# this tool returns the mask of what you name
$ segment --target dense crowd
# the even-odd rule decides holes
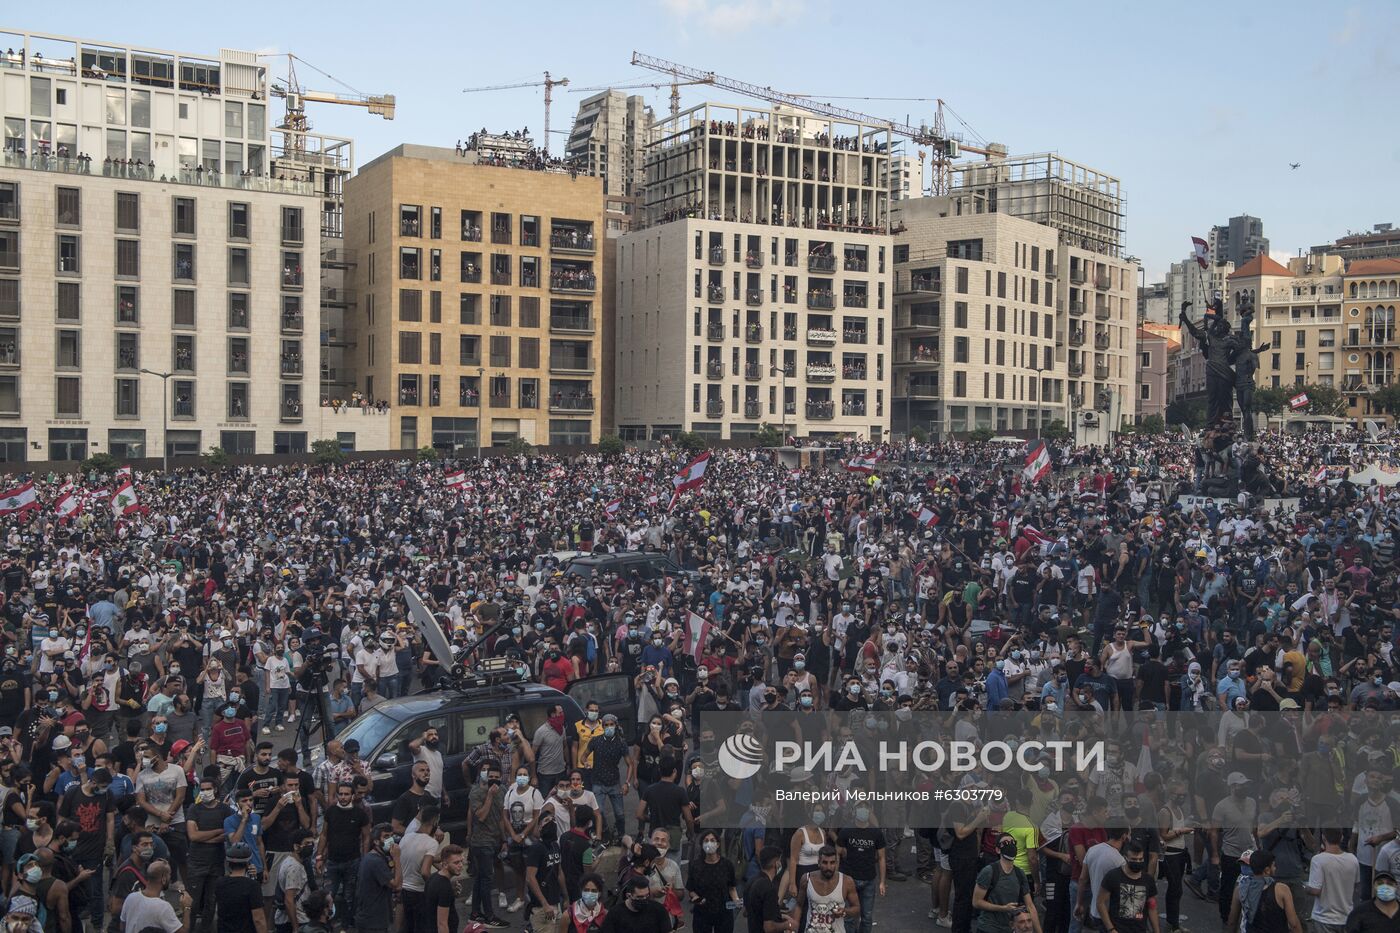
[[[244,468],[135,476],[140,505],[117,518],[101,497],[63,521],[51,507],[65,483],[96,490],[107,477],[34,476],[38,507],[1,516],[0,861],[9,930],[308,930],[459,932],[467,921],[505,927],[514,914],[536,933],[733,930],[869,933],[886,898],[926,899],[930,923],[965,933],[1181,931],[1183,892],[1215,901],[1221,922],[1256,933],[1396,930],[1400,740],[1385,714],[1400,707],[1395,530],[1400,496],[1346,479],[1368,463],[1392,464],[1392,438],[1263,436],[1258,464],[1279,499],[1193,500],[1192,442],[1177,435],[1128,437],[1110,451],[1052,445],[1053,470],[1033,481],[1021,446],[961,443],[833,449],[800,469],[761,449],[713,452],[702,482],[671,495],[688,456],[670,448],[563,460],[519,456],[452,465],[397,460],[308,468]],[[1190,766],[1141,770],[1110,751],[1109,774],[1062,771],[1028,778],[1001,799],[881,827],[868,807],[813,809],[805,825],[770,826],[770,806],[734,790],[743,817],[732,824],[700,806],[705,782],[719,780],[703,712],[1026,710],[1067,720],[1135,710],[1229,712],[1219,735],[1177,735]],[[588,704],[575,722],[559,706],[530,734],[507,718],[447,776],[435,728],[410,742],[414,783],[384,823],[374,821],[371,749],[331,737],[310,761],[289,739],[307,716],[328,717],[331,736],[377,705],[435,686],[444,668],[404,613],[404,585],[427,598],[462,658],[516,658],[521,676],[561,690],[592,673],[621,672],[632,682],[636,728]],[[567,551],[662,553],[684,572],[663,576],[564,573]],[[1248,766],[1270,714],[1296,726],[1293,760],[1266,776]],[[1285,816],[1290,801],[1323,797],[1336,819],[1300,828]],[[466,827],[443,831],[452,783],[468,789]],[[319,652],[333,658],[324,701],[304,675]],[[686,619],[706,621],[708,638],[691,651]]]

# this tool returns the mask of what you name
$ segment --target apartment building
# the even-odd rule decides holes
[[[565,150],[566,157],[581,171],[602,179],[606,216],[606,231],[610,234],[619,234],[631,229],[644,179],[644,145],[654,121],[653,111],[641,95],[626,95],[622,91],[610,89],[581,100]]]
[[[1169,360],[1180,347],[1180,325],[1167,325],[1145,320],[1139,325],[1137,337],[1138,354],[1136,415],[1139,423],[1145,418],[1153,415],[1165,417],[1166,409],[1172,398]]]
[[[746,438],[766,423],[800,436],[881,438],[887,433],[892,266],[887,165],[890,141],[887,127],[841,124],[786,107],[753,109],[707,102],[657,125],[648,148],[641,226],[617,240],[616,422],[621,437],[640,440],[688,430],[716,438]]]
[[[374,448],[376,421],[324,417],[318,403],[319,233],[315,192],[307,182],[269,176],[268,78],[255,53],[227,50],[208,57],[51,35],[7,33],[4,42],[16,45],[0,57],[0,101],[5,145],[0,163],[0,458],[8,460],[78,460],[100,451],[123,457],[190,456],[217,445],[234,454],[304,452],[316,437],[340,435],[345,447]]]
[[[1271,348],[1261,355],[1257,385],[1275,387],[1314,383],[1342,388],[1345,382],[1359,383],[1361,375],[1361,356],[1346,351],[1348,324],[1342,312],[1344,260],[1334,256],[1296,258],[1285,266],[1263,254],[1243,265],[1229,279],[1229,318],[1237,323],[1241,296],[1250,295],[1256,308],[1254,331],[1258,343],[1268,342]]]
[[[888,159],[888,185],[892,201],[924,197],[924,166],[922,160],[913,156],[897,154]]]
[[[404,450],[429,445],[446,452],[505,443],[517,437],[535,444],[585,444],[597,441],[599,430],[599,317],[596,306],[603,276],[599,239],[604,215],[601,180],[502,157],[516,146],[531,151],[528,139],[486,136],[480,139],[490,159],[436,147],[402,145],[368,163],[346,185],[346,246],[359,258],[352,277],[359,302],[351,340],[361,391],[372,397],[391,396],[395,409],[396,446]]]
[[[1268,255],[1270,242],[1263,234],[1263,221],[1259,218],[1246,214],[1229,218],[1226,224],[1213,226],[1207,236],[1211,259],[1217,263],[1229,262],[1239,268],[1260,255]]]
[[[1058,235],[1053,228],[1001,213],[952,215],[952,201],[947,197],[916,199],[895,204],[892,214],[896,236],[894,251],[893,392],[895,399],[892,421],[896,435],[917,427],[936,437],[982,428],[1004,431],[1036,430],[1055,420],[1067,421],[1065,364],[1056,360],[1057,342],[1077,349],[1098,338],[1093,327],[1080,322],[1066,336],[1058,333],[1056,298]]]
[[[1343,387],[1348,407],[1348,418],[1390,418],[1371,403],[1368,393],[1396,381],[1396,365],[1400,350],[1396,327],[1396,313],[1400,303],[1400,258],[1350,259],[1344,274],[1342,314],[1345,327],[1343,346],[1345,371]]]

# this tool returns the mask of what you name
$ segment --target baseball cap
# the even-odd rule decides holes
[[[245,864],[249,862],[252,854],[251,849],[247,844],[241,843],[236,843],[229,846],[226,851],[226,858],[228,862],[236,864]]]
[[[11,737],[13,734],[13,730],[10,726],[0,727],[0,738],[7,737]]]
[[[53,739],[51,746],[53,750],[65,750],[71,747],[72,743],[70,739],[65,735],[60,735]]]
[[[342,748],[348,753],[358,754],[360,750],[360,745],[357,739],[352,739],[344,740]]]
[[[1384,879],[1392,884],[1396,883],[1396,876],[1391,870],[1381,869],[1373,872],[1373,882],[1379,882]]]
[[[1391,681],[1386,685],[1386,689],[1390,690],[1391,692],[1400,693],[1400,681]]]
[[[1227,786],[1236,786],[1249,784],[1250,780],[1247,776],[1239,772],[1231,772],[1226,779]]]

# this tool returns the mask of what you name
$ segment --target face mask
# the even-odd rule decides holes
[[[26,869],[24,876],[27,883],[36,884],[42,879],[42,869],[37,866],[31,866]]]
[[[857,684],[853,684],[848,686],[848,693],[853,696],[857,696],[860,694],[861,690],[860,686]]]
[[[702,779],[704,776],[704,768],[691,768],[691,774],[693,779],[698,780]]]
[[[353,801],[344,801],[344,802],[337,800],[337,807],[343,809],[350,809],[353,805]]]
[[[56,702],[59,697],[59,693],[53,689],[48,692],[48,698],[49,702]],[[1377,682],[1378,684],[1380,680],[1378,677]]]
[[[227,707],[223,710],[223,714],[226,718],[231,719],[236,716],[237,711],[235,707],[229,706],[231,707]]]
[[[826,817],[825,812],[818,810],[813,812],[812,819],[814,824],[820,826],[824,824]]]
[[[1013,841],[1007,843],[1003,843],[998,846],[998,852],[1001,858],[1011,860],[1015,858],[1017,850],[1017,846]]]
[[[799,671],[804,670],[806,666],[805,661],[799,660],[794,662],[794,669]]]
[[[612,726],[604,726],[604,735],[610,738],[614,736],[616,732],[616,728]]]
[[[858,822],[864,822],[868,820],[870,815],[869,807],[856,807],[854,813],[855,817]]]
[[[37,819],[29,818],[25,822],[26,828],[30,830],[31,832],[37,829],[39,824]]]
[[[150,860],[154,855],[154,849],[152,845],[151,847],[143,847],[137,851],[143,860]]]
[[[597,721],[599,716],[599,712],[595,710],[589,710],[586,714],[588,719],[590,722]]]
[[[1145,866],[1145,861],[1141,860],[1126,860],[1126,866],[1129,871],[1137,872],[1141,872]]]
[[[1228,675],[1231,680],[1237,680],[1240,678],[1241,674],[1239,670],[1231,670]]]
[[[1383,902],[1392,902],[1396,900],[1397,896],[1397,889],[1395,885],[1379,884],[1376,888],[1376,898]]]
[[[143,756],[141,760],[142,768],[144,769],[152,767],[152,758],[148,756]]]
[[[581,901],[584,906],[591,908],[597,905],[600,895],[598,891],[583,891],[581,895]]]
[[[384,852],[389,853],[394,843],[393,837],[391,836],[384,839],[381,844]]]
[[[73,764],[75,768],[81,769],[85,767],[86,761],[85,756],[81,755],[75,755],[73,758]]]
[[[718,843],[713,840],[708,840],[703,843],[702,848],[705,854],[715,854],[718,850]]]
[[[529,779],[527,775],[519,775],[515,778],[517,787],[523,788],[527,786],[529,782]]]
[[[804,708],[808,708],[812,707],[813,703],[813,698],[809,696],[802,696],[800,699],[800,703]]]
[[[168,729],[168,724],[163,722],[155,725],[154,730],[155,734],[160,735],[165,734]]]

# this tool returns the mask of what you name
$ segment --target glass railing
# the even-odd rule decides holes
[[[309,181],[246,173],[229,174],[197,168],[182,167],[168,172],[159,171],[152,163],[139,163],[135,160],[118,162],[98,162],[88,157],[62,157],[44,154],[24,155],[13,150],[5,150],[0,158],[0,166],[68,174],[96,175],[134,180],[306,196],[316,196],[315,186]]]

